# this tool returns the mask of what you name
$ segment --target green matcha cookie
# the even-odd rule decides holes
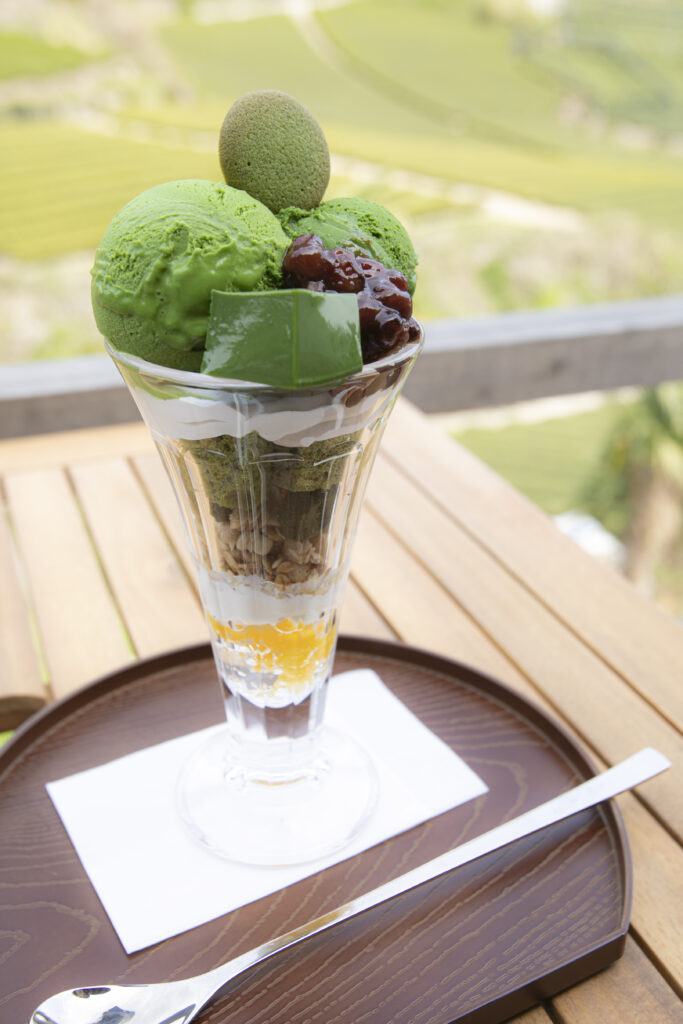
[[[231,186],[245,191],[275,212],[289,206],[310,210],[321,202],[329,181],[330,171],[329,151],[321,127],[307,108],[285,93],[273,90],[264,90],[246,94],[235,102],[226,115],[220,132],[219,157],[225,180]]]

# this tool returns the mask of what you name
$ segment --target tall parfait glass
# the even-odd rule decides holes
[[[155,441],[177,497],[193,557],[226,714],[226,723],[212,730],[183,767],[178,784],[178,806],[184,822],[199,841],[219,855],[251,864],[284,865],[318,859],[344,847],[367,822],[376,800],[377,779],[371,755],[352,738],[325,726],[325,701],[335,650],[339,617],[362,498],[386,420],[422,344],[422,337],[345,379],[305,390],[288,390],[166,368],[107,346]]]

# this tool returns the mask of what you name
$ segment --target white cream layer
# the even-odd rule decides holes
[[[330,398],[321,406],[319,396],[303,396],[296,400],[290,396],[282,400],[282,408],[277,408],[276,400],[270,400],[267,408],[255,409],[253,400],[249,409],[223,401],[214,393],[208,393],[206,398],[187,396],[164,400],[139,389],[135,393],[135,397],[146,421],[153,431],[168,439],[190,441],[220,436],[243,437],[255,430],[265,440],[285,446],[306,446],[314,442],[353,433],[363,428],[372,417],[382,397],[380,393],[373,393],[351,408]]]
[[[207,613],[220,622],[229,622],[250,625],[274,625],[284,619],[312,623],[339,606],[342,588],[331,578],[324,589],[306,592],[301,584],[291,586],[285,590],[279,590],[273,585],[255,579],[231,577],[227,574],[208,571],[204,566],[197,566],[198,581],[202,599]]]

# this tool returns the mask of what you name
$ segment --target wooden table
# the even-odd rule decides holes
[[[400,640],[467,663],[502,680],[545,707],[577,737],[599,765],[614,763],[645,745],[656,746],[674,761],[673,770],[618,800],[633,851],[635,889],[631,931],[623,960],[518,1019],[528,1024],[581,1024],[680,1021],[683,972],[681,741],[683,714],[683,630],[674,620],[635,593],[627,583],[583,554],[535,507],[469,453],[437,432],[419,412],[402,400],[393,415],[371,481],[354,552],[352,579],[342,617],[342,632]],[[129,662],[207,639],[176,505],[145,427],[133,424],[0,442],[0,728],[11,729],[41,705]]]

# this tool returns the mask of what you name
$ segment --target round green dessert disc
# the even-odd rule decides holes
[[[246,94],[234,103],[226,115],[220,132],[219,157],[225,180],[231,186],[245,191],[276,213],[289,205],[308,210],[320,204],[329,181],[330,171],[329,149],[320,126],[308,109],[289,95],[275,90],[264,90]]]

